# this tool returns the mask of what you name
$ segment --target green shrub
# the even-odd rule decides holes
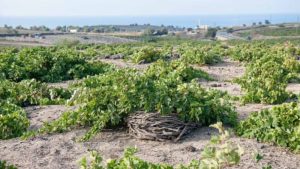
[[[181,55],[181,60],[191,64],[197,64],[201,65],[206,64],[213,64],[221,61],[221,57],[222,57],[225,51],[222,50],[225,50],[217,46],[206,46],[192,45],[190,46],[186,45],[188,46],[183,46],[179,51]]]
[[[13,165],[10,165],[6,163],[8,162],[1,160],[0,161],[0,169],[16,169],[18,168]]]
[[[25,111],[21,108],[13,104],[5,102],[0,101],[0,139],[8,139],[21,136],[27,129],[29,126],[29,120],[27,119]]]
[[[55,82],[72,79],[86,77],[84,76],[99,74],[112,69],[112,66],[100,62],[96,63],[92,63],[88,62],[81,52],[78,51],[73,48],[66,48],[52,47],[48,48],[42,47],[37,47],[33,48],[26,48],[20,49],[20,51],[13,49],[4,50],[0,52],[0,72],[2,72],[5,78],[14,81],[18,82],[22,80],[30,79],[34,79],[45,82]]]
[[[251,114],[249,118],[241,122],[237,128],[237,134],[244,137],[257,139],[258,141],[269,142],[275,143],[275,144],[280,146],[287,147],[296,152],[300,152],[300,108],[298,103],[287,103],[282,105],[274,107],[270,109],[263,110],[260,112],[255,112]]]
[[[207,73],[201,70],[195,69],[190,66],[186,63],[180,61],[176,61],[168,62],[161,60],[160,60],[155,63],[149,66],[147,70],[145,71],[145,75],[150,78],[155,80],[160,79],[169,79],[171,78],[177,81],[188,82],[189,82],[194,79],[199,78],[199,79],[212,80]]]
[[[242,89],[246,93],[243,97],[243,102],[270,103],[270,104],[281,103],[285,101],[290,96],[286,91],[287,84],[295,76],[298,71],[299,65],[295,59],[289,55],[280,53],[279,54],[265,53],[261,58],[254,60],[247,65],[246,72],[243,77],[236,80],[236,82],[240,84]]]
[[[17,105],[22,106],[34,105],[47,104],[60,104],[64,103],[67,99],[71,97],[71,93],[69,90],[65,89],[49,87],[44,83],[38,82],[35,80],[24,80],[18,83],[9,81],[7,80],[0,79],[0,101],[8,101]]]
[[[235,60],[247,63],[255,61],[261,58],[265,55],[267,54],[274,55],[289,55],[292,57],[297,57],[297,52],[298,48],[290,42],[286,42],[283,46],[283,43],[276,44],[272,44],[264,42],[253,42],[251,43],[241,43],[232,47],[228,50],[228,55]]]
[[[207,75],[181,63],[176,62],[168,64],[158,62],[144,72],[140,72],[136,70],[127,69],[117,70],[113,72],[109,72],[98,76],[87,78],[75,86],[75,91],[72,97],[69,101],[69,104],[82,104],[78,111],[67,112],[59,119],[41,128],[39,132],[43,133],[60,132],[68,130],[76,126],[91,126],[91,128],[82,140],[89,139],[103,128],[110,127],[115,127],[124,124],[128,115],[137,111],[141,111],[150,112],[157,111],[163,114],[176,113],[185,121],[193,121],[203,125],[208,125],[221,120],[225,123],[234,125],[236,121],[236,113],[226,97],[225,93],[218,91],[209,91],[205,90],[195,81],[191,82],[193,78],[204,76],[206,79]],[[157,69],[157,74],[154,73]]]
[[[254,61],[261,58],[265,53],[269,53],[271,49],[269,48],[271,47],[263,43],[243,43],[238,45],[237,45],[229,49],[229,56],[235,60],[242,62],[249,62]]]
[[[149,46],[145,46],[145,47],[140,48],[135,51],[130,57],[131,60],[135,63],[150,63],[155,61],[159,59],[163,59],[165,56],[159,50]]]
[[[38,105],[51,104],[61,104],[65,103],[66,99],[71,98],[71,92],[65,89],[48,87],[47,84],[42,83],[35,80],[24,80],[20,82],[13,82],[6,80],[2,78],[0,81],[0,139],[7,139],[20,136],[26,131],[29,126],[29,121],[24,110],[20,106]]]

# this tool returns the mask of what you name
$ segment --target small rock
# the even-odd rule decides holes
[[[199,83],[204,82],[208,82],[208,80],[203,78],[198,78],[197,80]]]
[[[57,149],[56,149],[54,153],[54,154],[59,155],[61,151]]]
[[[265,145],[261,145],[260,148],[261,149],[263,149],[267,147]]]
[[[174,55],[173,53],[172,57],[171,55],[172,59],[179,59],[180,57],[180,55],[175,53]]]
[[[214,84],[209,85],[212,87],[221,87],[223,85],[219,84],[214,83]]]
[[[109,55],[103,57],[106,59],[123,59],[124,57],[124,55],[122,54],[117,54],[113,55]]]
[[[46,137],[40,137],[40,139],[45,141],[50,140]]]
[[[194,147],[190,145],[190,146],[185,147],[185,150],[190,152],[194,152],[198,150]]]
[[[112,159],[116,159],[120,157],[116,154],[111,154],[110,157]]]

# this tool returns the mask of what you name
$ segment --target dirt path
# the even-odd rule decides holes
[[[17,46],[15,47],[26,46],[32,47],[39,46],[50,46],[52,45],[37,42],[25,41],[16,41],[4,40],[0,39],[0,46]]]
[[[295,94],[300,94],[300,84],[296,83],[292,83],[288,84],[288,85],[286,90]]]
[[[196,65],[196,68],[200,68],[202,70],[206,72],[217,81],[230,81],[234,79],[235,78],[240,77],[244,74],[245,70],[245,67],[240,63],[232,60],[228,58],[224,58],[223,62],[210,66],[206,66],[198,67]]]
[[[50,122],[57,119],[61,116],[63,112],[74,110],[78,107],[76,106],[70,106],[70,107],[62,105],[50,105],[48,106],[33,106],[25,108],[25,111],[29,113],[28,114],[27,116],[30,120],[30,125],[29,130],[35,130],[39,128],[46,122]]]
[[[224,91],[229,93],[230,95],[235,96],[242,96],[242,92],[240,86],[237,84],[230,82],[211,81],[206,81],[208,82],[199,82],[202,86],[203,87],[210,89],[214,89]]]

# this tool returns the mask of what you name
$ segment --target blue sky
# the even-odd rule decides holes
[[[120,15],[133,16],[171,15],[204,15],[237,14],[265,14],[288,13],[300,13],[300,0],[0,0],[0,16],[116,16]]]

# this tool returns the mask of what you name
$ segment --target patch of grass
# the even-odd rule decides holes
[[[285,27],[287,28],[283,27],[284,28],[280,27],[281,28],[264,28],[256,30],[256,33],[266,36],[300,36],[300,27]]]

